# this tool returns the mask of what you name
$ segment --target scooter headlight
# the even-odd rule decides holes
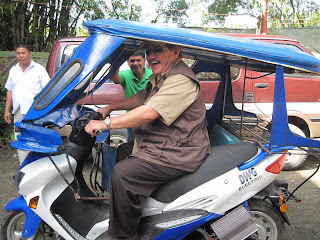
[[[23,177],[24,177],[25,173],[24,173],[20,171],[19,171],[15,177],[15,187],[17,192],[19,192],[20,188],[19,186],[21,181],[22,181]]]

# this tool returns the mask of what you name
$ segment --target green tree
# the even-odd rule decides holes
[[[168,4],[167,8],[164,12],[164,14],[166,17],[167,22],[171,19],[173,23],[184,23],[183,17],[187,17],[187,12],[185,11],[189,9],[189,7],[185,1],[186,0],[174,0]]]
[[[317,20],[317,12],[319,15],[320,4],[319,0],[268,0],[268,22],[279,27],[295,27],[314,26],[320,24]],[[202,2],[208,4],[208,12],[204,14],[203,18],[203,22],[206,23],[210,21],[216,21],[219,25],[219,23],[223,23],[227,16],[231,14],[239,14],[239,12],[245,12],[250,15],[257,17],[261,16],[261,0],[203,0]]]
[[[188,16],[187,13],[188,8],[189,10],[189,5],[187,4],[185,0],[173,0],[166,4],[164,0],[155,0],[156,6],[156,11],[157,15],[155,19],[151,21],[154,23],[158,22],[161,16],[165,18],[165,22],[167,22],[167,23],[171,21],[174,23],[185,23]]]
[[[313,26],[318,25],[319,27],[320,22],[315,21],[311,21],[319,13],[320,7],[320,2],[312,0],[269,0],[268,5],[268,16],[269,20],[273,26],[280,27],[298,27]]]
[[[1,35],[0,50],[12,50],[17,43],[22,42],[26,42],[32,45],[34,51],[46,51],[50,50],[52,43],[58,38],[69,36],[75,36],[80,25],[85,20],[89,20],[101,18],[113,18],[133,20],[138,21],[141,13],[141,8],[129,3],[129,0],[112,0],[108,1],[96,0],[43,0],[39,1],[9,0],[0,0],[0,30]]]
[[[8,36],[12,36],[13,34],[13,29],[11,28],[12,22],[13,20],[14,22],[13,15],[11,5],[11,0],[1,0],[0,9],[0,49],[7,49],[7,45],[11,50],[13,47],[12,39],[8,38]]]
[[[242,9],[247,9],[250,11],[252,7],[252,5],[250,5],[250,1],[238,0],[216,0],[212,1],[208,1],[209,4],[208,11],[203,17],[203,21],[204,23],[208,23],[210,21],[216,21],[218,24],[223,23],[226,18],[229,14],[236,14]]]
[[[129,0],[114,0],[116,1],[111,1],[111,5],[110,7],[106,9],[108,14],[110,18],[121,19],[129,20],[134,21],[138,21],[140,18],[140,14],[142,10],[140,6],[137,6],[133,4],[131,4]]]

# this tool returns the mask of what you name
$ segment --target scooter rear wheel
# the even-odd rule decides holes
[[[247,239],[262,240],[282,240],[282,234],[284,226],[284,222],[282,218],[278,212],[274,209],[273,205],[263,200],[259,199],[250,199],[249,202],[250,213],[258,228],[258,231]]]

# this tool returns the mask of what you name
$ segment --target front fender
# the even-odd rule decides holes
[[[13,211],[21,211],[25,213],[26,217],[22,234],[22,237],[27,238],[32,237],[36,232],[42,219],[29,208],[24,198],[21,195],[12,200],[6,205],[4,209],[6,210]]]

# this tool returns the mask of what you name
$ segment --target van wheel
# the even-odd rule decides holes
[[[294,149],[288,151],[288,152],[285,164],[284,165],[283,170],[293,170],[298,168],[303,164],[307,157],[306,152],[298,148],[294,148]],[[299,136],[306,137],[305,133],[297,126],[293,124],[289,123],[288,125],[290,130],[295,134]]]

